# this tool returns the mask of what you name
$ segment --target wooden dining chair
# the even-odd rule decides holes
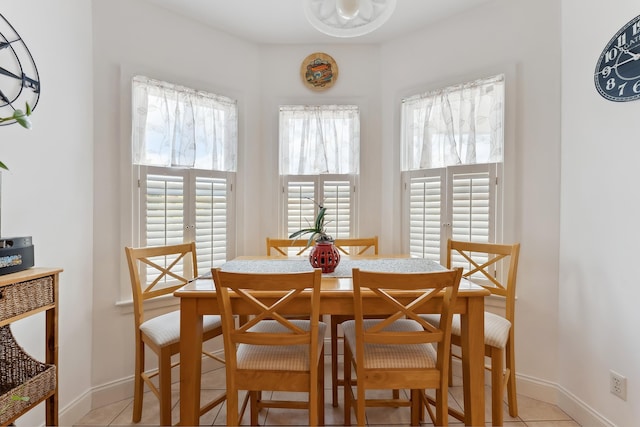
[[[292,255],[299,256],[305,253],[308,249],[307,244],[308,240],[303,238],[299,239],[288,239],[272,238],[266,237],[266,250],[268,256],[290,256]],[[311,247],[316,243],[313,241]],[[290,249],[296,249],[293,251]]]
[[[344,425],[351,425],[351,410],[354,406],[358,425],[365,425],[365,406],[411,406],[411,425],[419,425],[423,414],[422,408],[426,398],[425,389],[436,389],[435,414],[428,405],[428,411],[434,425],[446,425],[448,421],[448,373],[450,358],[451,320],[463,269],[449,270],[425,273],[392,273],[368,272],[353,268],[354,305],[354,319],[342,323],[345,338],[344,389]],[[410,400],[365,398],[367,389],[410,389]],[[433,326],[418,314],[426,307],[436,310],[442,320],[439,326]],[[365,304],[375,306],[383,313],[391,313],[379,319],[367,319],[363,314]],[[353,391],[352,368],[357,379],[357,391]]]
[[[171,369],[180,362],[172,363],[171,357],[180,353],[180,311],[176,310],[153,317],[145,313],[145,302],[169,295],[197,276],[197,266],[195,242],[182,244],[156,247],[135,248],[125,247],[132,287],[135,331],[135,368],[133,414],[132,419],[135,424],[141,420],[145,382],[160,401],[160,425],[172,425],[171,408]],[[219,315],[206,315],[203,320],[203,341],[209,340],[222,334],[222,323]],[[158,368],[149,373],[145,369],[145,348],[151,349],[158,356]],[[225,400],[223,395],[201,408],[201,414],[207,412]],[[224,363],[224,360],[203,351],[205,355]],[[152,378],[158,376],[158,385],[153,384]]]
[[[484,334],[485,356],[490,358],[490,365],[484,367],[491,371],[492,423],[495,426],[503,424],[503,400],[505,387],[507,388],[509,413],[513,418],[518,416],[517,402],[514,335],[515,317],[516,281],[520,244],[505,244],[479,243],[449,240],[448,245],[446,267],[462,266],[464,270],[463,276],[490,291],[494,295],[505,299],[505,315],[503,316],[486,311],[484,315]],[[459,315],[454,315],[452,330],[452,344],[459,347],[461,343],[461,329]],[[464,414],[450,409],[450,414],[460,420],[464,420]],[[439,320],[434,316],[428,315],[424,317],[436,326]]]
[[[309,413],[308,423],[312,426],[324,424],[324,360],[323,353],[326,324],[319,321],[321,270],[317,269],[312,272],[270,274],[225,272],[218,269],[211,269],[223,322],[223,332],[226,363],[227,405],[227,425],[238,426],[238,390],[247,390],[250,399],[251,425],[258,425],[258,413],[261,408],[307,409]],[[262,391],[308,392],[308,401],[281,401],[262,399]],[[256,314],[242,324],[236,323],[232,294],[234,298],[240,298],[256,309]],[[286,318],[286,314],[305,315],[307,320]]]
[[[344,380],[339,378],[338,359],[338,344],[341,339],[338,332],[338,325],[344,321],[352,319],[352,316],[342,315],[332,315],[330,323],[331,349],[332,388],[332,406],[338,407],[338,387],[344,385]],[[372,253],[377,256],[379,252],[378,241],[378,236],[362,238],[342,238],[334,240],[334,245],[342,253],[348,255],[364,255],[367,253]]]
[[[372,251],[376,255],[378,255],[379,248],[378,247],[378,236],[372,236],[374,237],[360,238],[338,238],[334,240],[334,246],[345,255],[362,255]]]

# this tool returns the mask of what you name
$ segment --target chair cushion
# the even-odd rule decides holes
[[[144,322],[140,326],[140,330],[158,346],[164,346],[179,342],[180,338],[180,311],[176,310],[150,319]],[[203,315],[203,330],[206,332],[216,328],[221,327],[221,318],[217,315]]]
[[[368,369],[418,368],[436,368],[437,353],[431,344],[401,344],[397,345],[385,344],[365,344],[364,359],[364,367]],[[355,357],[356,354],[356,336],[355,320],[349,320],[341,324],[343,331],[346,345],[348,345]],[[388,331],[420,331],[424,329],[416,322],[412,320],[402,319],[396,321],[383,330]],[[372,319],[366,319],[363,321],[365,329],[370,327],[380,322],[380,320]]]
[[[484,312],[484,343],[489,346],[503,349],[506,345],[509,335],[511,324],[508,320],[498,315],[488,312]],[[452,335],[461,336],[461,330],[460,315],[454,314],[452,322]],[[435,314],[427,314],[422,316],[426,320],[438,328],[440,316]]]
[[[274,345],[259,345],[239,344],[237,351],[237,369],[304,371],[309,370],[309,345],[286,345],[282,346]],[[290,331],[286,327],[274,320],[263,320],[248,330],[252,332],[275,333],[280,333]],[[326,330],[326,324],[319,321],[317,347],[321,358]],[[291,323],[306,331],[310,330],[310,321],[306,320],[290,320]]]

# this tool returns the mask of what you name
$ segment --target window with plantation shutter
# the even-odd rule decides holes
[[[237,102],[225,97],[143,77],[135,76],[132,83],[132,156],[134,183],[134,213],[138,218],[138,226],[134,228],[133,244],[139,246],[160,246],[196,241],[198,272],[205,273],[213,267],[224,263],[234,248],[234,209],[233,185],[235,180],[237,140]]]
[[[356,199],[355,195],[359,165],[359,114],[357,106],[341,105],[322,105],[318,106],[281,106],[280,111],[280,174],[282,182],[283,204],[283,236],[288,237],[292,232],[312,226],[320,206],[326,207],[325,223],[328,234],[334,238],[356,237]]]
[[[445,261],[447,239],[483,242],[495,242],[500,240],[502,200],[504,125],[504,75],[499,75],[414,96],[403,100],[402,111],[403,227],[404,245],[412,256],[432,259],[441,262]]]

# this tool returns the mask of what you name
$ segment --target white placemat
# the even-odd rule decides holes
[[[358,268],[366,271],[387,272],[426,272],[442,270],[445,269],[441,265],[434,261],[420,258],[381,258],[377,259],[342,259],[334,272],[322,274],[328,277],[348,278],[352,276],[352,268]],[[302,272],[311,271],[312,269],[308,259],[301,259],[246,260],[233,260],[223,264],[221,268],[223,271],[251,273],[271,273],[294,272]]]

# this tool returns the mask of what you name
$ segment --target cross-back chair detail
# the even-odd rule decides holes
[[[321,269],[302,273],[257,274],[225,272],[219,269],[211,269],[223,322],[227,377],[227,425],[238,425],[238,390],[247,390],[250,401],[251,425],[258,425],[258,413],[261,408],[309,409],[309,425],[320,425],[324,423],[323,401],[324,377],[323,341],[326,325],[320,321],[319,308]],[[308,401],[279,401],[262,399],[262,391],[291,391],[308,393]],[[233,299],[242,300],[252,308],[253,315],[244,324],[236,323],[234,316],[238,314],[234,309]],[[307,319],[301,320],[303,314]]]
[[[362,255],[368,252],[373,252],[373,254],[377,255],[379,250],[378,247],[378,236],[372,236],[374,237],[360,238],[338,238],[334,240],[334,246],[345,255]]]
[[[266,250],[268,256],[288,256],[290,255],[288,250],[291,248],[296,248],[298,251],[294,254],[297,256],[301,255],[308,251],[307,242],[309,241],[306,239],[288,239],[272,238],[266,237]],[[313,241],[311,246],[316,245]]]
[[[516,281],[520,247],[520,243],[508,244],[482,243],[450,240],[447,245],[447,254],[446,267],[465,264],[463,276],[488,290],[494,295],[504,298],[505,304],[505,312],[504,317],[487,311],[484,316],[485,330],[485,356],[490,357],[490,365],[485,368],[491,371],[492,403],[492,425],[503,425],[503,407],[504,389],[507,388],[509,414],[513,417],[518,417],[517,403],[514,336],[515,320]],[[461,346],[459,316],[454,316],[452,335],[452,345]],[[458,411],[450,410],[451,415],[462,420],[464,415]],[[430,321],[437,324],[437,319],[431,317]],[[453,353],[453,357],[459,357]]]
[[[144,305],[145,301],[171,294],[197,276],[197,263],[195,243],[140,248],[124,247],[129,268],[133,299],[135,332],[135,365],[133,423],[141,420],[144,389],[145,383],[160,401],[160,425],[172,425],[171,404],[171,371],[179,362],[171,363],[171,357],[179,353],[180,341],[179,324],[180,312],[177,310],[153,317],[147,315]],[[220,316],[209,315],[203,318],[203,342],[222,334]],[[150,348],[158,357],[158,369],[148,374],[145,369],[145,348]],[[225,400],[224,394],[203,407],[201,413],[206,412]],[[223,360],[207,352],[202,353],[223,363]],[[152,378],[158,376],[158,385],[153,384]]]
[[[351,407],[355,406],[358,425],[364,425],[365,406],[411,406],[411,425],[419,425],[422,417],[421,409],[426,397],[424,389],[436,389],[436,414],[427,406],[434,425],[446,425],[448,402],[448,375],[452,314],[462,273],[461,269],[424,273],[391,273],[369,272],[353,269],[354,303],[354,319],[342,323],[345,337],[344,389],[345,415],[345,425],[350,425]],[[411,389],[409,400],[395,399],[365,399],[366,389]],[[426,306],[436,309],[443,320],[438,326],[433,325],[423,319],[419,313],[425,310]],[[375,304],[383,312],[390,313],[375,319],[365,318],[363,307],[364,303]],[[352,368],[357,379],[357,392],[353,392]],[[437,350],[431,345],[437,343]],[[441,302],[433,299],[442,298]]]

